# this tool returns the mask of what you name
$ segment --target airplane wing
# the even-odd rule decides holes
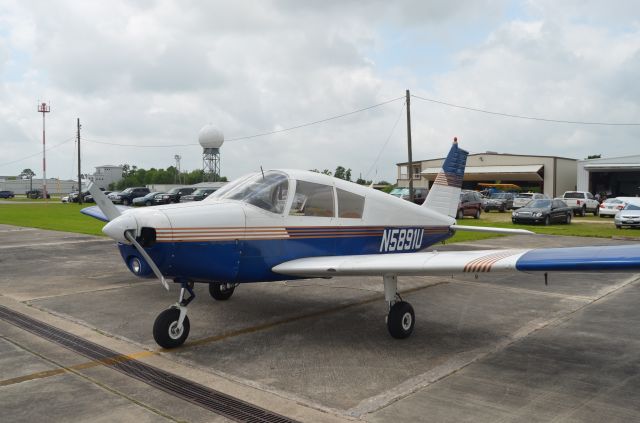
[[[516,249],[469,251],[425,252],[410,253],[312,257],[293,260],[279,264],[272,269],[276,273],[301,277],[405,275],[447,275],[464,273],[509,272],[544,272],[561,271],[640,272],[640,244],[626,246],[550,248],[546,249]]]

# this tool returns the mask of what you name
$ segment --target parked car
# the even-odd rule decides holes
[[[31,190],[26,192],[26,197],[32,199],[39,199],[44,198],[42,190],[37,189],[35,190]],[[48,192],[47,194],[47,198],[51,198],[50,194]]]
[[[572,218],[573,212],[572,208],[567,206],[563,201],[555,199],[540,199],[536,200],[531,200],[526,206],[512,212],[512,223],[543,223],[546,225],[553,223],[570,223]]]
[[[527,192],[525,193],[520,193],[516,195],[513,201],[513,209],[517,209],[526,206],[527,203],[532,200],[542,199],[546,199],[550,198],[547,195],[538,193]]]
[[[474,191],[462,191],[460,194],[460,199],[456,216],[457,219],[461,219],[465,216],[472,216],[476,219],[480,218],[481,211],[482,207],[482,199],[479,193]]]
[[[95,203],[95,201],[92,195],[91,194],[87,194],[84,198],[84,202],[89,203]],[[104,195],[107,196],[112,192],[110,191],[106,191],[101,188],[100,188],[103,192]]]
[[[61,198],[61,202],[64,203],[69,203],[69,196],[67,195],[62,197]]]
[[[6,190],[2,190],[4,191],[0,191],[0,198],[14,198],[15,196],[14,192],[12,191]]]
[[[587,212],[591,213],[595,216],[599,215],[600,204],[590,192],[580,191],[566,191],[559,200],[563,200],[568,206],[572,207],[575,215],[585,216]]]
[[[112,203],[117,204],[129,205],[132,203],[133,199],[145,196],[150,192],[148,188],[144,187],[130,187],[117,194],[112,198]]]
[[[76,191],[72,192],[68,195],[68,201],[74,203],[78,203],[79,201],[78,192]],[[85,201],[86,196],[89,195],[89,191],[86,191],[81,194],[82,196],[83,201]]]
[[[614,218],[614,223],[616,228],[620,229],[625,226],[630,227],[640,227],[640,203],[628,203],[625,207],[616,214]]]
[[[414,203],[419,204],[423,204],[429,191],[425,188],[414,188]],[[389,193],[392,195],[404,199],[408,201],[410,198],[409,187],[399,187],[394,189]]]
[[[515,195],[509,192],[495,192],[491,193],[485,203],[484,210],[486,212],[493,210],[497,210],[500,212],[504,212],[513,208],[513,202]]]
[[[186,202],[197,201],[201,201],[217,190],[217,188],[198,188],[191,194],[182,196],[180,199],[180,203]]]
[[[608,217],[613,217],[621,210],[626,206],[627,202],[619,198],[608,198],[600,204],[599,209],[599,214],[601,218]]]
[[[154,198],[155,204],[161,204],[178,203],[182,195],[186,195],[190,194],[194,192],[196,188],[192,187],[176,187],[171,189],[165,193],[157,194]]]
[[[159,192],[152,192],[142,197],[140,197],[133,199],[132,205],[135,207],[144,206],[150,206],[154,204],[154,197],[159,194],[161,193]]]

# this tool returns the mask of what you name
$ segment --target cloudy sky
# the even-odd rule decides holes
[[[48,176],[72,178],[75,173],[75,145],[76,117],[81,119],[83,172],[90,173],[96,165],[129,163],[145,168],[170,166],[176,153],[182,155],[182,170],[201,168],[201,149],[197,143],[198,131],[209,122],[221,129],[227,140],[222,148],[222,173],[232,178],[255,169],[280,167],[334,169],[338,164],[353,169],[353,176],[395,180],[395,163],[406,160],[406,121],[402,99],[338,119],[262,137],[237,139],[318,121],[403,97],[407,88],[415,96],[495,112],[557,120],[640,124],[640,1],[558,0],[506,1],[498,0],[316,1],[279,0],[234,1],[56,1],[0,0],[0,175],[14,175],[30,167],[41,177],[41,115],[36,112],[39,99],[51,102],[51,112],[47,116]],[[640,153],[640,126],[570,124],[518,119],[476,112],[411,98],[414,159],[442,157],[455,135],[469,152],[496,151],[506,153],[553,155],[584,159],[589,153],[612,157]]]

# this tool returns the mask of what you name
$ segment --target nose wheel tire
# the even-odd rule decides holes
[[[211,296],[215,299],[219,301],[224,301],[229,299],[233,294],[235,287],[229,284],[219,283],[209,283],[209,291]]]
[[[387,321],[387,326],[391,336],[397,339],[404,339],[411,335],[415,324],[415,316],[414,311],[411,305],[404,301],[399,301],[392,306],[388,314]]]
[[[182,327],[178,326],[180,310],[176,308],[170,308],[159,314],[154,323],[153,330],[153,336],[158,345],[168,349],[177,347],[183,344],[189,335],[190,327],[188,316],[185,316]]]

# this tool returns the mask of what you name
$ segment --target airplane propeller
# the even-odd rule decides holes
[[[109,222],[102,230],[105,234],[119,241],[120,234],[124,234],[125,239],[129,241],[136,249],[149,265],[155,275],[159,280],[165,289],[169,291],[169,285],[157,266],[153,260],[144,249],[137,241],[135,237],[135,230],[137,226],[136,222],[134,218],[122,218],[123,214],[118,209],[104,194],[94,183],[90,183],[88,189],[97,205]],[[118,218],[120,222],[116,221]]]

